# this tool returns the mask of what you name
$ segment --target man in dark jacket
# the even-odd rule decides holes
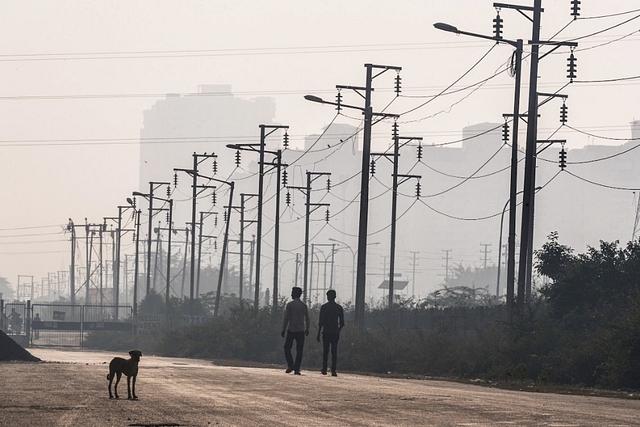
[[[337,376],[337,346],[341,329],[345,326],[343,308],[335,302],[336,296],[335,290],[330,290],[326,293],[328,302],[321,306],[319,317],[319,328],[317,337],[317,341],[320,342],[320,336],[322,332],[323,344],[323,365],[321,373],[326,376],[327,372],[329,347],[331,348],[332,360],[331,368],[332,376]]]

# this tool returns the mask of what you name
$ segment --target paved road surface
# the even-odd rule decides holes
[[[217,366],[208,361],[143,356],[137,387],[138,401],[108,399],[107,385],[108,361],[118,353],[35,349],[31,352],[47,363],[0,363],[0,426],[32,426],[280,426],[624,426],[640,425],[640,400],[515,392],[441,381],[386,379],[358,375],[342,374],[336,378],[309,371],[300,376],[288,375],[281,369],[248,368]],[[126,397],[126,381],[122,380],[118,391]]]

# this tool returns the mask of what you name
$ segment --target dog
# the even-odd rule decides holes
[[[117,377],[114,388],[115,398],[119,399],[117,391],[117,387],[123,373],[127,377],[128,399],[138,399],[135,393],[135,386],[139,361],[142,356],[142,352],[138,350],[129,350],[130,359],[126,359],[119,357],[114,357],[109,364],[109,373],[107,376],[107,380],[109,380],[109,398],[112,399],[113,395],[111,391],[111,387],[114,377]],[[131,382],[131,378],[133,378],[132,385]]]

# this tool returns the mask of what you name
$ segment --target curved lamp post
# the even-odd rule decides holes
[[[515,68],[516,66],[513,112],[513,128],[511,148],[510,179],[510,195],[508,201],[510,206],[509,213],[509,234],[508,238],[507,279],[507,304],[510,321],[512,318],[512,309],[514,301],[515,273],[515,246],[516,212],[517,176],[518,152],[518,128],[520,116],[519,110],[521,83],[521,69],[523,49],[523,39],[512,40],[508,40],[501,37],[489,36],[460,30],[456,27],[442,22],[434,24],[434,28],[444,31],[483,39],[492,40],[498,43],[507,43],[515,48]]]

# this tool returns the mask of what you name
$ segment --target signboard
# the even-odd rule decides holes
[[[394,278],[394,291],[404,290],[403,289],[409,284],[408,280],[395,280]],[[379,289],[389,289],[389,282],[388,280],[384,280],[378,288]]]
[[[151,334],[156,332],[160,328],[163,323],[164,319],[164,315],[138,315],[137,324],[137,329],[139,335]]]

